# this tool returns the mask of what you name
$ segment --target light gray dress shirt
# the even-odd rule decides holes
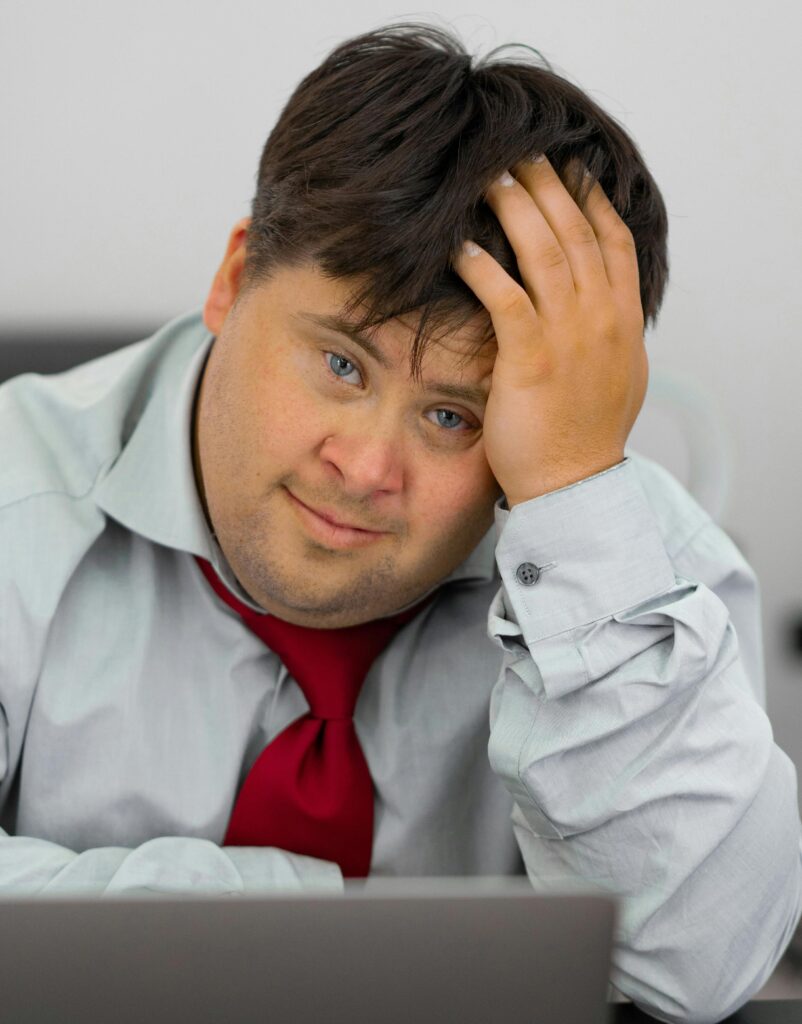
[[[437,587],[436,599],[396,635],[371,666],[356,706],[355,725],[376,788],[372,876],[527,875],[538,891],[596,888],[623,896],[610,977],[615,987],[663,1021],[719,1020],[760,989],[784,951],[802,911],[802,853],[794,765],[774,743],[766,711],[758,582],[736,545],[662,466],[628,449],[623,463],[509,510],[503,497],[495,505],[495,524],[468,558]],[[0,390],[0,892],[50,894],[204,891],[223,894],[344,887],[339,865],[275,848],[221,846],[238,789],[263,747],[309,706],[280,661],[211,590],[192,556],[209,559],[236,597],[257,608],[239,586],[205,522],[193,475],[190,425],[194,393],[212,338],[195,311],[172,321],[151,337],[60,375],[21,375]]]

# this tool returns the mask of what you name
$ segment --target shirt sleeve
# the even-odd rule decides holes
[[[621,897],[610,975],[613,986],[662,1022],[719,1021],[739,1008],[765,983],[785,950],[802,913],[802,851],[795,765],[775,743],[765,710],[759,588],[755,574],[733,542],[664,469],[666,509],[645,485],[630,456],[620,464],[577,483],[507,509],[503,497],[496,505],[497,559],[502,582],[488,613],[488,635],[505,653],[490,699],[490,764],[513,796],[512,824],[530,881],[537,890],[557,890],[581,883]]]
[[[301,890],[344,891],[343,877],[339,864],[270,847],[219,846],[210,840],[195,837],[167,836],[154,838],[134,848],[98,847],[78,853],[52,842],[32,837],[10,836],[0,828],[0,894],[29,895],[116,895],[141,891],[177,893],[232,895]]]

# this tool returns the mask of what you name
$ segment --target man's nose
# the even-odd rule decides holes
[[[375,417],[368,426],[361,417],[343,417],[323,445],[321,457],[338,469],[350,493],[367,495],[376,490],[398,491],[402,488],[406,447],[399,421],[386,416],[380,423]]]

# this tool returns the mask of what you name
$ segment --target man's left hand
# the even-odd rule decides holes
[[[539,162],[523,162],[512,168],[512,184],[492,183],[485,197],[511,242],[525,288],[520,287],[485,249],[472,256],[463,250],[453,260],[454,269],[481,301],[492,318],[498,348],[483,425],[485,452],[491,471],[505,494],[509,507],[578,481],[622,462],[627,438],[641,408],[649,380],[636,250],[632,234],[596,181],[582,209],[577,206],[548,159]]]

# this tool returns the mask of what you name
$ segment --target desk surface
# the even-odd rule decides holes
[[[756,1000],[746,1004],[740,1011],[725,1019],[733,1024],[802,1024],[802,1000]],[[643,1013],[631,1004],[622,1003],[614,1005],[609,1024],[654,1024],[654,1019]]]

